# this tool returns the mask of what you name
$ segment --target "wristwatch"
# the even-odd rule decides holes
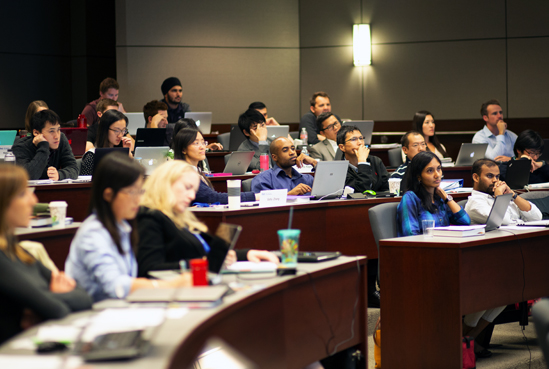
[[[449,203],[448,202],[453,200],[453,197],[451,195],[447,195],[447,197],[444,201],[445,204]]]
[[[512,197],[512,201],[515,201],[518,196],[518,192],[517,194],[516,191]]]

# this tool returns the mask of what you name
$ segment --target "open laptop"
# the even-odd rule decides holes
[[[88,128],[68,128],[62,127],[64,128],[60,128],[61,132],[65,134],[73,153],[73,155],[77,156],[81,156],[85,153],[86,149],[86,145],[88,130]]]
[[[144,117],[144,113],[142,112],[138,112],[140,113],[125,113],[125,114],[128,119],[128,121],[127,128],[130,134],[130,135],[135,136],[138,128],[145,128],[146,123]]]
[[[230,135],[229,148],[228,150],[232,152],[237,151],[240,146],[242,142],[246,140],[246,137],[242,132],[237,124],[233,125],[231,125]]]
[[[511,160],[508,165],[505,177],[505,181],[511,189],[523,189],[528,184],[530,175],[530,170],[532,165],[530,160]]]
[[[370,120],[366,120],[362,121],[356,120],[357,121],[352,120],[354,121],[345,121],[344,120],[343,125],[357,126],[359,129],[361,133],[364,138],[364,144],[366,145],[370,145],[371,143],[372,135],[374,127],[374,121]]]
[[[145,173],[147,176],[152,174],[156,168],[162,164],[166,161],[167,154],[170,148],[167,146],[162,146],[158,147],[138,147],[135,149],[135,153],[134,157],[136,160],[140,159],[141,164],[145,169]]]
[[[281,125],[279,126],[267,126],[267,138],[275,139],[279,137],[287,137],[289,132],[289,126],[285,125]]]
[[[129,155],[129,148],[116,147],[114,148],[96,148],[95,151],[93,159],[94,159],[92,177],[101,160],[106,156],[114,152],[121,152],[125,154],[125,155]]]
[[[466,143],[462,143],[455,165],[456,167],[461,166],[472,166],[476,160],[484,158],[488,145],[489,144],[480,144]]]
[[[203,134],[210,134],[211,132],[212,118],[212,112],[186,112],[185,114],[185,118],[189,118],[194,120],[195,121],[197,126],[202,133]]]
[[[224,169],[223,173],[231,173],[234,175],[242,175],[246,173],[247,169],[251,162],[253,158],[255,153],[252,151],[234,151],[231,155]]]
[[[150,147],[167,146],[166,137],[166,128],[138,128],[137,130],[135,147]]]
[[[315,175],[311,193],[311,199],[324,199],[340,197],[343,193],[349,162],[345,160],[339,161],[322,161],[318,162],[315,171]]]
[[[2,159],[4,158],[7,151],[10,150],[15,140],[17,132],[16,130],[1,130],[0,133],[0,158]]]
[[[512,193],[496,196],[491,210],[486,222],[485,232],[487,232],[498,229],[502,225],[507,210],[513,195]]]

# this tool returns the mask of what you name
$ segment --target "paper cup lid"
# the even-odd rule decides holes
[[[69,205],[64,201],[53,201],[49,203],[50,208],[51,207],[66,207]]]

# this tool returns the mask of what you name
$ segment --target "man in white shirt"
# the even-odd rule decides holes
[[[500,171],[496,162],[489,159],[479,159],[474,163],[472,168],[473,190],[468,199],[465,210],[470,217],[473,224],[485,224],[491,210],[495,197],[503,194],[512,193],[513,197],[506,213],[502,224],[506,225],[515,223],[519,220],[526,221],[534,221],[542,219],[542,214],[536,205],[522,198],[516,193],[510,189],[508,185],[504,182],[499,180]]]
[[[493,160],[505,162],[510,160],[514,155],[513,148],[518,135],[506,129],[508,124],[503,121],[503,114],[502,109],[498,100],[490,100],[481,105],[481,114],[486,124],[484,128],[476,133],[473,138],[472,143],[487,143],[488,147],[486,151],[485,157]]]
[[[324,161],[333,161],[338,147],[337,142],[337,134],[342,125],[333,113],[329,112],[324,112],[319,115],[316,120],[316,123],[321,136],[325,137],[325,139],[317,143],[310,148],[310,156],[316,159]]]

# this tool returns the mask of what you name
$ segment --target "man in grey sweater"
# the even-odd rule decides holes
[[[34,115],[31,120],[31,124],[33,128],[32,136],[22,138],[17,140],[12,147],[13,154],[15,155],[17,165],[24,167],[27,171],[31,180],[44,179],[50,179],[55,181],[70,178],[75,180],[78,176],[77,164],[68,141],[64,134],[60,132],[59,116],[51,110],[47,109],[39,112]]]

